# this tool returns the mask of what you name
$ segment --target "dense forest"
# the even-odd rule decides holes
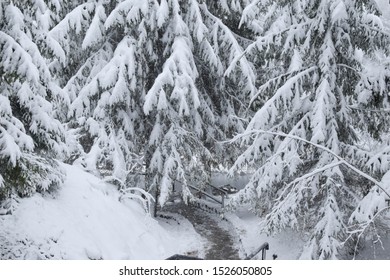
[[[304,252],[313,259],[335,259],[341,251],[356,247],[359,237],[365,234],[378,234],[383,224],[382,214],[388,209],[390,187],[380,182],[390,167],[390,31],[376,2],[372,0],[307,0],[285,1],[253,0],[99,0],[79,1],[41,0],[2,0],[0,4],[0,200],[2,209],[14,205],[10,201],[37,193],[53,192],[61,187],[65,174],[59,163],[80,164],[88,171],[116,185],[123,191],[131,187],[141,199],[155,198],[155,210],[166,205],[176,181],[181,183],[181,195],[185,201],[190,201],[193,195],[187,185],[191,183],[201,187],[210,180],[211,171],[218,169],[227,170],[232,177],[241,172],[252,173],[250,181],[227,205],[226,212],[244,204],[263,219],[263,230],[271,235],[289,228],[308,234]]]

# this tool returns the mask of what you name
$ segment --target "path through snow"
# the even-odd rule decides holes
[[[182,202],[166,206],[163,210],[170,212],[179,214],[183,216],[192,223],[196,231],[208,241],[208,245],[206,249],[205,259],[210,260],[236,260],[240,259],[239,251],[236,245],[237,243],[236,239],[237,239],[235,231],[232,225],[228,222],[223,220],[214,214],[210,214],[191,205],[186,205]]]

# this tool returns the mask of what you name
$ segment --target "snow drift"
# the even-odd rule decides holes
[[[12,215],[0,216],[0,259],[163,259],[173,254],[199,249],[200,238],[189,223],[180,223],[180,232],[177,224],[172,226],[164,222],[159,222],[150,217],[139,204],[131,200],[119,202],[120,194],[114,186],[104,183],[98,178],[74,166],[64,165],[67,174],[67,178],[63,187],[53,196],[38,194],[26,199],[21,199],[16,209]]]

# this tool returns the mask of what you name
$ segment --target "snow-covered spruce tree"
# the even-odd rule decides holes
[[[67,58],[59,64],[58,69],[69,68],[68,78],[64,80],[64,91],[68,93],[72,102],[69,113],[69,137],[72,141],[71,145],[73,156],[73,160],[78,157],[88,170],[96,171],[123,185],[130,170],[136,166],[139,155],[138,151],[142,144],[139,140],[144,137],[142,112],[144,71],[145,62],[140,51],[144,51],[144,41],[137,41],[137,23],[140,18],[138,12],[148,7],[148,3],[143,1],[134,1],[134,13],[123,20],[122,9],[127,9],[126,1],[117,4],[117,1],[91,1],[75,7],[50,31],[50,35]]]
[[[242,121],[237,118],[237,112],[244,107],[245,98],[241,101],[242,96],[254,89],[254,74],[247,60],[243,57],[237,61],[238,67],[234,69],[227,69],[231,61],[242,54],[243,50],[239,44],[237,38],[221,20],[210,12],[207,4],[192,0],[185,1],[169,0],[161,0],[157,10],[158,48],[156,49],[157,59],[154,66],[158,74],[145,98],[144,111],[153,126],[149,140],[149,149],[146,154],[148,170],[151,176],[150,186],[155,189],[158,205],[163,206],[168,198],[176,181],[181,182],[182,194],[185,201],[192,196],[186,185],[194,181],[198,187],[202,188],[202,183],[209,180],[208,170],[215,161],[212,157],[218,154],[215,144],[218,139],[222,139],[235,131],[242,131]],[[232,88],[238,89],[235,93]],[[242,92],[241,97],[237,92]]]
[[[347,234],[349,217],[372,183],[364,179],[353,179],[364,174],[356,169],[368,171],[365,165],[370,158],[370,152],[358,144],[359,137],[366,129],[366,125],[354,119],[351,106],[359,106],[362,102],[361,76],[364,68],[363,59],[373,59],[375,50],[384,50],[386,37],[381,31],[380,21],[373,1],[324,0],[320,1],[301,0],[297,1],[254,1],[244,9],[242,24],[247,23],[250,28],[261,35],[246,50],[246,55],[256,66],[261,84],[256,94],[251,96],[251,107],[257,111],[244,132],[236,138],[249,146],[237,160],[232,170],[238,170],[244,165],[257,166],[257,170],[244,190],[239,193],[231,205],[247,203],[260,215],[264,217],[264,230],[269,233],[276,233],[288,227],[308,233],[308,239],[301,258],[335,259]],[[374,100],[380,95],[378,91],[369,89],[365,91],[366,100]],[[381,99],[388,99],[383,91]],[[368,107],[371,102],[364,102]]]
[[[0,5],[0,153],[0,199],[4,199],[15,193],[22,196],[30,195],[37,191],[45,191],[59,185],[63,179],[63,175],[59,167],[53,159],[60,158],[66,154],[66,148],[63,142],[64,133],[61,123],[53,117],[53,103],[57,96],[61,96],[62,92],[54,83],[47,65],[47,59],[43,57],[40,47],[40,43],[38,22],[42,20],[42,13],[35,12],[38,8],[42,11],[48,8],[35,1],[12,4],[12,1],[2,1]]]
[[[248,106],[250,98],[247,98],[256,92],[256,77],[251,64],[244,55],[243,47],[253,42],[249,39],[232,32],[232,27],[231,18],[241,14],[241,8],[240,1],[231,1],[230,6],[224,1],[211,1],[200,6],[204,16],[204,21],[210,31],[207,40],[203,40],[200,44],[201,48],[194,48],[201,50],[200,57],[205,57],[198,65],[201,72],[199,77],[206,91],[205,93],[210,99],[213,105],[211,107],[217,117],[217,125],[222,131],[222,137],[213,140],[218,161],[221,165],[226,165],[238,156],[241,149],[237,147],[231,147],[228,154],[215,140],[230,138],[238,132],[242,132],[249,116],[250,111],[246,110]],[[211,66],[207,61],[212,61]],[[208,71],[212,66],[213,71]],[[212,52],[209,51],[210,45]]]
[[[185,202],[192,196],[187,186],[188,175],[186,174],[191,168],[202,170],[202,157],[210,157],[209,152],[200,140],[203,133],[203,119],[199,111],[200,104],[205,102],[197,89],[196,82],[198,73],[193,52],[193,44],[189,29],[183,18],[183,10],[195,8],[190,5],[182,7],[177,0],[168,1],[162,0],[156,11],[158,16],[156,24],[158,29],[157,33],[160,49],[156,49],[156,53],[159,60],[155,60],[155,66],[158,70],[158,74],[145,98],[144,111],[153,125],[149,138],[148,148],[146,156],[148,172],[151,177],[148,183],[154,190],[158,205],[163,206],[168,199],[176,180],[182,183],[182,194]],[[201,20],[198,35],[204,37],[205,28]],[[199,17],[199,11],[195,11],[194,17]]]
[[[65,85],[65,91],[78,94],[72,97],[71,120],[82,145],[85,162],[90,169],[107,169],[119,180],[124,181],[126,174],[134,167],[132,163],[141,156],[148,180],[146,189],[159,197],[159,205],[164,205],[176,180],[183,182],[183,196],[188,198],[187,180],[194,180],[194,176],[207,180],[207,170],[210,165],[216,139],[224,139],[224,135],[243,130],[242,121],[234,116],[246,106],[231,86],[243,95],[254,89],[254,73],[245,57],[236,61],[238,67],[227,69],[233,59],[244,53],[236,37],[224,23],[209,11],[206,4],[195,1],[128,1],[90,2],[77,7],[62,20],[49,34],[56,40],[67,55],[70,51],[69,32],[78,38],[77,52],[84,53],[78,69]],[[88,38],[89,30],[98,30],[98,36]]]
[[[100,17],[105,15],[97,11],[98,7],[101,7],[102,3],[107,1],[81,1],[85,3],[76,3],[76,1],[66,1],[62,6],[56,18],[55,24],[50,26],[49,31],[46,36],[48,44],[48,50],[58,59],[51,62],[50,67],[53,74],[57,79],[58,84],[63,88],[90,55],[90,49],[86,50],[81,47],[87,47],[83,42],[85,37],[88,37],[89,42],[99,42],[102,37],[100,29],[89,29],[90,26],[99,27],[98,23],[101,21]],[[70,98],[74,99],[75,92],[68,91]],[[93,19],[95,24],[92,24]],[[88,34],[85,33],[89,30]]]
[[[363,200],[361,200],[349,219],[350,227],[350,240],[356,244],[354,254],[358,253],[356,249],[361,242],[362,237],[367,238],[371,238],[377,242],[381,242],[381,237],[388,229],[386,225],[389,206],[385,199],[390,199],[390,190],[389,186],[390,172],[390,135],[389,131],[390,113],[389,99],[390,85],[390,55],[379,48],[371,57],[360,57],[364,67],[356,91],[356,99],[351,101],[352,105],[351,107],[354,119],[360,121],[360,126],[363,126],[364,137],[360,144],[364,148],[370,150],[372,154],[365,163],[366,169],[377,178],[382,178],[380,184],[376,184],[365,191]],[[388,38],[387,47],[390,42]]]

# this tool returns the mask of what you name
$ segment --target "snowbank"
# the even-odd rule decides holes
[[[83,171],[76,166],[63,165],[67,172],[67,178],[65,184],[54,197],[44,196],[37,194],[32,197],[21,200],[16,210],[12,215],[0,216],[0,259],[149,259],[164,259],[175,253],[183,253],[196,250],[200,247],[201,241],[190,224],[180,223],[180,230],[178,224],[169,224],[162,221],[158,222],[147,215],[139,204],[130,200],[123,203],[119,202],[120,194],[114,186],[102,182],[96,177]]]

